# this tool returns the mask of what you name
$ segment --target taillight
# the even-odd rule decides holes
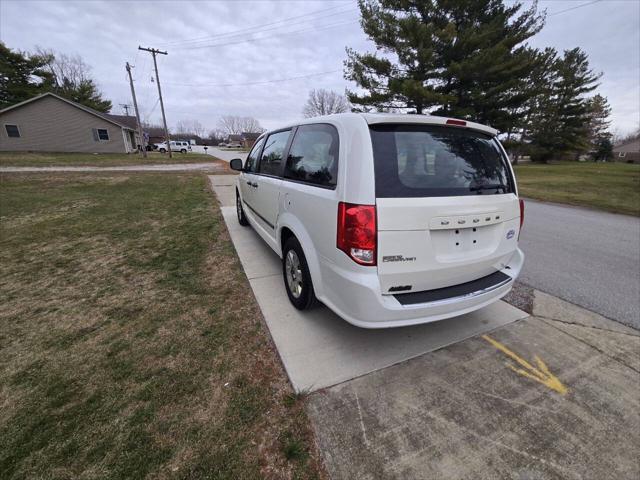
[[[446,121],[446,125],[465,126],[466,126],[466,121],[454,119],[447,119]]]
[[[377,242],[376,209],[374,205],[359,205],[340,202],[338,206],[337,247],[348,255],[359,264],[372,266],[376,264],[376,246]]]
[[[525,210],[524,201],[523,199],[519,199],[520,215],[520,229],[518,235],[518,240],[519,238],[520,232],[521,232],[524,220],[524,216]]]

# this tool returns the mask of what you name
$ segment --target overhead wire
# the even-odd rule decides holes
[[[323,13],[340,8],[344,8],[344,6],[337,6],[326,9],[283,19],[277,21],[240,29],[229,32],[188,39],[160,44],[164,47],[171,47],[191,43],[199,43],[205,41],[209,41],[226,37],[232,37],[248,33],[246,32],[259,33],[262,31],[269,31],[273,29],[263,29],[266,27],[283,23],[287,23],[287,26],[304,23],[339,14],[346,13],[354,9],[351,6],[343,11],[337,12],[324,16],[308,19],[298,22],[290,23],[290,20],[302,18],[302,17],[313,16],[319,13]],[[275,28],[280,28],[283,26],[279,26]]]
[[[577,9],[597,3],[601,2],[603,0],[593,0],[593,1],[574,6],[566,9],[555,12],[550,13],[546,16],[549,17],[554,16],[560,14]]]
[[[353,20],[353,21],[334,23],[336,24],[323,25],[318,27],[306,28],[294,31],[280,32],[279,33],[260,37],[229,42],[221,43],[217,43],[206,45],[201,45],[189,47],[183,47],[178,49],[185,49],[192,50],[196,49],[209,48],[255,42],[271,38],[296,34],[320,31],[332,28],[358,23],[360,20]]]
[[[241,83],[214,84],[200,83],[181,83],[167,82],[168,85],[177,86],[202,87],[223,87],[246,86],[266,84],[280,83],[282,82],[318,76],[340,72],[343,70],[334,70],[319,72],[303,75],[269,80]]]

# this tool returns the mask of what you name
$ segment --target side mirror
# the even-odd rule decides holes
[[[230,161],[230,167],[232,170],[241,171],[243,170],[242,160],[239,158],[235,158]]]

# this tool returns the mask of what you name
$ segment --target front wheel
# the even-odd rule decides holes
[[[185,154],[187,153],[187,150],[186,149],[182,149],[181,148],[180,153]]]
[[[286,242],[283,251],[283,278],[288,297],[295,308],[302,310],[309,309],[315,302],[315,296],[312,282],[305,256],[299,243],[295,237],[291,237]]]
[[[237,191],[236,192],[236,205],[237,215],[238,221],[240,225],[245,226],[249,225],[249,223],[245,215],[242,204],[242,201]]]
[[[166,153],[166,149],[162,148],[159,149],[160,153]]]

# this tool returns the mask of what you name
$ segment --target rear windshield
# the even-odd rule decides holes
[[[496,142],[491,136],[477,132],[459,128],[422,125],[383,124],[370,126],[374,156],[376,183],[376,197],[381,198],[409,197],[452,196],[500,194],[513,192],[513,185],[503,155]]]

